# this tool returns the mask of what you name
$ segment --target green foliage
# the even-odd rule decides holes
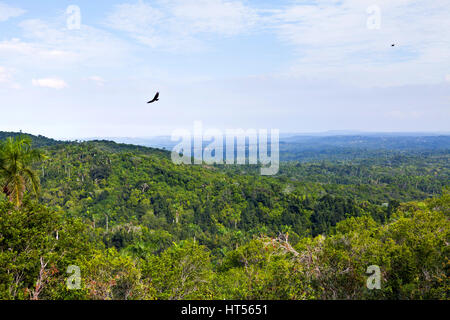
[[[350,161],[282,162],[280,174],[274,177],[263,177],[255,174],[255,167],[199,166],[173,165],[166,151],[102,141],[65,143],[40,140],[48,157],[35,162],[37,153],[30,148],[30,140],[12,139],[3,143],[0,154],[3,184],[11,173],[11,155],[18,155],[27,171],[17,169],[13,175],[26,177],[27,173],[40,172],[41,190],[38,201],[31,198],[32,180],[25,180],[19,206],[11,202],[10,193],[0,193],[0,299],[448,299],[449,235],[450,195],[448,189],[449,174],[448,155],[442,149],[419,156],[413,152],[400,156],[391,154]],[[381,290],[368,290],[366,268],[371,265],[379,265],[382,275]],[[81,289],[69,290],[66,284],[69,275],[66,271],[69,265],[79,266],[81,273]]]
[[[65,298],[64,280],[66,275],[65,271],[68,265],[74,264],[80,255],[89,255],[94,245],[88,231],[87,226],[78,219],[65,219],[60,212],[55,212],[41,205],[26,200],[21,208],[17,208],[10,203],[5,201],[0,203],[0,299],[36,299]]]
[[[154,299],[155,291],[150,283],[142,280],[141,275],[141,271],[131,258],[122,256],[113,248],[103,251],[98,251],[89,257],[83,257],[78,261],[83,275],[83,288],[87,293],[87,298],[95,300],[118,300],[141,299]]]
[[[316,261],[308,266],[311,276],[311,282],[315,290],[321,293],[320,297],[324,299],[369,299],[373,298],[392,299],[448,299],[448,266],[449,256],[448,241],[450,237],[450,223],[448,219],[448,213],[436,209],[435,204],[436,200],[419,203],[410,203],[400,210],[392,220],[385,225],[380,226],[369,217],[351,218],[339,223],[334,234],[319,242],[307,245],[301,249],[315,253],[309,261]],[[369,265],[378,265],[382,273],[381,290],[368,290],[365,286],[366,277],[365,270]]]
[[[159,299],[171,300],[188,299],[211,299],[213,296],[210,290],[210,282],[213,275],[209,252],[202,246],[190,241],[184,241],[178,244],[175,244],[158,256],[153,256],[144,263],[143,270],[144,274],[150,281],[153,286],[156,290],[156,297]]]
[[[254,240],[249,243],[227,254],[219,268],[214,283],[216,294],[216,298],[225,299],[243,300],[248,299],[262,299],[273,300],[282,299],[286,300],[291,299],[298,299],[313,298],[312,293],[307,283],[303,281],[303,276],[301,272],[301,266],[288,254],[286,255],[277,253],[277,248],[270,245],[261,240]]]
[[[42,155],[39,151],[31,149],[31,139],[23,137],[18,137],[14,139],[10,137],[0,144],[0,187],[12,203],[13,202],[17,207],[21,205],[24,194],[27,189],[31,189],[36,195],[39,190],[39,179],[36,173],[31,167],[33,163],[41,159]]]

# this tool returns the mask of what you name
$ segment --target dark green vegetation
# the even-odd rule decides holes
[[[103,141],[63,143],[41,137],[32,137],[45,155],[44,159],[34,162],[34,170],[40,177],[41,190],[38,197],[28,192],[20,203],[8,201],[7,193],[0,195],[0,299],[349,299],[448,299],[448,282],[450,227],[449,221],[450,195],[448,191],[449,161],[448,137],[433,148],[426,144],[426,148],[398,147],[365,150],[353,148],[351,157],[341,156],[332,161],[300,159],[282,164],[279,176],[260,177],[256,167],[190,166],[172,164],[169,153],[161,150]],[[379,265],[381,270],[381,290],[367,290],[365,270],[371,265]],[[69,275],[66,270],[69,265],[80,266],[82,281],[80,290],[68,290],[65,282]],[[3,187],[6,175],[4,169],[0,181]]]

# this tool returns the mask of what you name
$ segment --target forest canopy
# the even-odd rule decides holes
[[[167,151],[105,141],[63,142],[27,135],[1,133],[0,166],[0,299],[336,299],[448,299],[449,243],[450,230],[449,153],[446,148],[432,151],[378,149],[368,154],[363,150],[353,150],[352,160],[346,157],[331,160],[315,159],[282,162],[278,175],[271,177],[259,176],[257,166],[202,166],[174,165]],[[367,267],[380,266],[381,287],[372,291],[367,286]],[[81,280],[77,289],[68,287],[73,272],[67,272],[70,265],[79,269]]]

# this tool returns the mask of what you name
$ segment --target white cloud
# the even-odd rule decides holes
[[[2,2],[0,2],[0,22],[2,22],[6,21],[11,18],[17,17],[25,13],[26,12],[22,9],[14,7],[12,7]]]
[[[33,86],[48,88],[57,89],[62,89],[67,87],[67,85],[65,81],[61,79],[55,78],[44,78],[40,79],[32,79],[32,82]]]
[[[40,68],[44,69],[62,67],[82,63],[85,65],[96,66],[114,65],[114,62],[120,61],[127,56],[129,45],[108,33],[99,29],[85,25],[79,30],[68,30],[63,20],[52,22],[48,22],[37,19],[27,20],[20,23],[23,33],[21,38],[6,39],[0,42],[0,59],[6,63],[20,69],[27,67]]]
[[[447,0],[428,1],[424,0],[403,0],[395,1],[381,0],[374,2],[370,0],[318,0],[314,2],[299,3],[288,6],[273,15],[271,26],[281,40],[296,51],[297,61],[292,66],[288,73],[319,78],[331,79],[369,86],[399,85],[419,83],[437,83],[442,81],[442,68],[450,67],[450,32],[449,8]],[[371,30],[367,28],[367,14],[366,9],[375,3],[381,8],[381,29]],[[395,47],[390,46],[395,43]]]
[[[6,58],[20,59],[21,55],[22,56],[29,58],[33,57],[38,58],[42,61],[49,60],[54,63],[58,61],[54,59],[63,59],[67,60],[76,58],[76,53],[62,50],[53,49],[49,46],[43,43],[27,42],[17,38],[12,38],[14,39],[8,40],[0,41],[0,57],[2,56]]]
[[[8,38],[8,33],[0,38],[0,60],[2,65],[14,71],[17,81],[25,87],[27,83],[31,82],[36,86],[44,86],[52,88],[60,88],[65,86],[60,82],[48,81],[39,81],[39,74],[56,74],[63,79],[70,73],[69,77],[93,81],[99,86],[103,84],[99,78],[87,79],[96,70],[108,70],[115,69],[116,73],[127,69],[134,61],[134,56],[130,55],[132,47],[130,43],[122,40],[109,32],[83,24],[79,30],[68,30],[64,15],[60,15],[51,20],[29,19],[19,23],[21,34]],[[18,83],[10,84],[9,87],[19,87]]]
[[[98,76],[91,76],[87,79],[95,83],[99,86],[104,86],[105,82],[105,81],[102,77]]]
[[[239,1],[209,0],[161,0],[158,7],[141,1],[135,4],[124,4],[116,5],[106,18],[105,25],[113,29],[127,32],[132,38],[145,45],[155,48],[160,48],[168,50],[199,51],[206,46],[201,40],[201,34],[214,34],[220,36],[230,36],[245,33],[253,27],[259,19],[255,10]]]
[[[14,70],[7,68],[3,66],[0,66],[0,85],[4,86],[8,88],[16,89],[20,89],[22,87],[17,83],[15,82],[13,78]]]
[[[250,28],[255,25],[258,20],[258,15],[254,9],[245,5],[239,1],[207,0],[175,0],[171,6],[172,14],[176,20],[181,20],[184,25],[193,33],[203,32],[208,33],[215,33],[228,36],[245,32]]]
[[[167,36],[167,30],[158,30],[158,25],[165,25],[167,29],[171,27],[168,25],[166,14],[156,8],[142,2],[134,4],[120,4],[115,6],[112,12],[108,15],[104,24],[112,29],[122,31],[128,33],[130,37],[136,40],[142,44],[147,45],[153,48],[159,47],[172,48],[176,46],[177,40]]]
[[[7,71],[5,67],[0,66],[0,83],[4,82],[9,81],[10,77],[10,75],[8,71]]]
[[[126,32],[131,38],[150,47],[179,52],[201,51],[206,48],[212,36],[225,37],[243,34],[250,32],[263,33],[269,37],[275,35],[285,46],[279,50],[291,50],[294,54],[294,59],[285,70],[279,70],[281,74],[351,83],[363,86],[390,86],[410,84],[435,83],[442,81],[442,68],[450,67],[450,32],[450,26],[448,0],[376,0],[323,0],[290,2],[286,4],[256,5],[250,6],[245,2],[237,0],[160,0],[150,3],[141,1],[137,3],[116,5],[107,17],[105,24],[110,28]],[[381,9],[381,29],[371,30],[366,26],[370,15],[366,10],[375,4]],[[390,47],[393,42],[396,46]]]
[[[164,15],[161,11],[153,7],[142,2],[135,4],[122,4],[116,5],[114,9],[107,18],[106,24],[115,29],[128,32],[135,33],[149,32],[154,33],[154,26],[155,26],[163,21]]]

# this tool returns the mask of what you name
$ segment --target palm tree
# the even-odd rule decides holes
[[[0,187],[12,203],[14,203],[17,207],[21,206],[23,197],[26,190],[31,190],[37,195],[39,191],[40,187],[39,179],[36,173],[31,166],[34,162],[43,158],[43,155],[39,151],[31,149],[31,139],[24,137],[18,137],[14,139],[10,137],[5,141],[0,143]]]

